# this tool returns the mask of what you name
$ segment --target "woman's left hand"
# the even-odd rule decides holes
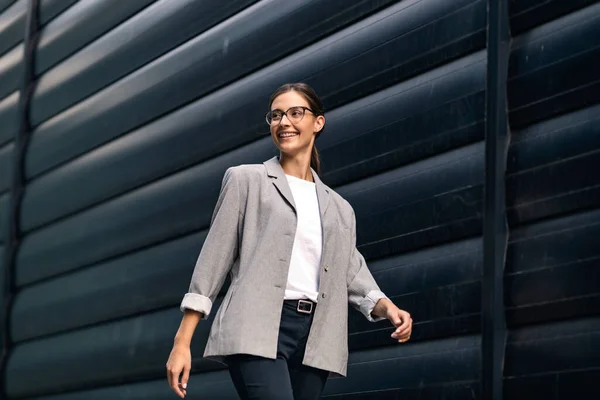
[[[403,343],[409,340],[412,332],[412,319],[409,313],[405,311],[400,309],[392,303],[388,305],[386,312],[386,318],[391,321],[396,328],[391,337],[398,340],[398,342]]]

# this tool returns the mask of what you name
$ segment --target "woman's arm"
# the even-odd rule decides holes
[[[377,315],[374,311],[376,306],[382,300],[387,299],[387,297],[380,289],[368,268],[365,259],[355,246],[350,261],[348,277],[349,278],[348,289],[348,298],[349,302],[353,307],[364,315],[369,321],[376,322],[385,319],[385,315]]]
[[[189,347],[191,343],[195,330],[199,322],[203,317],[202,313],[190,310],[186,310],[183,315],[182,320],[179,327],[174,339],[174,346],[185,346]]]
[[[191,341],[195,330],[202,317],[201,313],[190,310],[186,310],[183,317],[176,335],[173,347],[166,365],[167,373],[167,378],[169,385],[176,394],[183,399],[187,393],[187,386],[191,369]]]
[[[348,299],[349,303],[357,310],[363,314],[369,321],[376,322],[385,319],[385,316],[372,313],[375,307],[382,299],[387,299],[386,295],[382,292],[370,272],[363,256],[356,247],[356,220],[354,211],[351,207],[350,229],[352,248],[347,275]]]
[[[235,166],[225,172],[219,197],[214,210],[209,230],[197,260],[192,276],[189,288],[182,301],[180,307],[181,311],[192,310],[200,313],[202,319],[207,318],[211,312],[214,301],[224,283],[226,277],[238,256],[239,246],[239,224],[241,212],[244,208],[241,203],[245,201],[240,188],[239,170]]]
[[[191,368],[191,353],[190,346],[195,331],[200,320],[207,318],[212,309],[213,303],[221,288],[238,255],[239,248],[238,237],[239,220],[241,212],[243,199],[240,193],[238,171],[235,167],[227,169],[224,175],[218,200],[213,213],[208,233],[197,260],[192,276],[188,291],[181,302],[180,308],[184,315],[174,339],[173,347],[166,365],[169,385],[177,395],[184,399]]]
[[[410,337],[412,329],[412,320],[409,313],[398,308],[380,289],[367,266],[365,259],[356,247],[356,222],[354,212],[352,210],[352,222],[351,227],[353,248],[348,273],[348,296],[349,302],[353,307],[359,311],[370,321],[376,322],[385,319],[389,319],[396,328],[391,337],[401,342],[407,341]]]

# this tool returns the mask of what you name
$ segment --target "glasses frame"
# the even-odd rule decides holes
[[[277,123],[281,123],[283,116],[286,116],[290,122],[292,121],[288,115],[287,114],[290,110],[295,109],[301,109],[303,110],[303,114],[300,120],[296,121],[296,123],[301,122],[304,117],[306,113],[306,111],[309,111],[316,116],[317,115],[311,108],[303,106],[292,106],[285,111],[279,110],[277,111],[282,111],[283,113],[281,120]],[[265,118],[266,121],[269,126],[273,125],[273,123],[269,122],[269,115],[276,110],[271,110],[266,113]]]

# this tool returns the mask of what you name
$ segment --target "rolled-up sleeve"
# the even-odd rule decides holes
[[[226,170],[223,178],[220,193],[212,217],[209,230],[195,265],[188,291],[184,296],[180,305],[180,310],[184,311],[187,309],[197,311],[203,314],[203,318],[207,318],[211,311],[213,303],[222,286],[229,271],[238,257],[239,243],[239,235],[238,230],[241,206],[240,186],[236,168],[232,167]]]
[[[375,322],[387,319],[383,317],[372,316],[372,311],[379,300],[387,297],[380,289],[372,275],[363,256],[356,247],[356,224],[354,212],[352,212],[352,222],[351,231],[353,247],[348,272],[348,300],[351,305],[365,316],[369,321]]]

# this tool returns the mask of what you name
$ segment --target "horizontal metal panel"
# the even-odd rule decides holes
[[[394,296],[399,294],[430,290],[448,286],[472,282],[481,279],[482,245],[481,238],[472,238],[466,240],[443,244],[439,246],[423,249],[413,252],[375,260],[368,262],[369,269],[376,278],[384,292]]]
[[[460,381],[467,382],[479,379],[480,339],[476,336],[458,336],[453,338],[421,343],[396,344],[380,348],[352,353],[349,358],[347,379],[330,379],[327,384],[324,395],[364,392],[402,388],[416,388]]]
[[[582,400],[597,400],[600,396],[600,385],[596,384],[600,381],[600,369],[593,369],[591,370],[567,371],[557,374],[553,373],[535,376],[518,377],[514,378],[506,379],[504,383],[504,398],[511,399],[525,398],[530,399],[544,399],[567,400],[575,399]]]
[[[333,186],[457,147],[483,138],[484,95],[482,91],[485,79],[484,54],[478,53],[328,112],[326,131],[317,142],[322,158],[325,182]],[[222,140],[211,142],[197,126],[199,119],[213,116],[209,108],[203,108],[192,114],[186,111],[172,114],[95,150],[31,182],[22,202],[23,215],[22,228],[27,231],[151,181],[179,169],[228,150],[227,146],[238,146]],[[71,187],[78,187],[77,192],[71,192]],[[247,132],[249,138],[255,134]]]
[[[8,193],[4,193],[6,194],[0,195],[0,243],[4,243],[6,239],[5,237],[8,231],[7,222],[8,224],[8,220],[9,214],[8,216],[9,204],[9,197]]]
[[[440,384],[397,388],[393,389],[373,390],[366,392],[361,392],[345,393],[340,395],[336,394],[321,397],[324,399],[338,399],[342,398],[345,400],[379,400],[383,399],[422,400],[439,400],[437,399],[451,400],[476,399],[479,392],[479,383],[476,379],[467,381],[449,382]],[[390,371],[381,371],[382,375]]]
[[[81,1],[66,11],[41,30],[40,37],[37,47],[35,63],[36,74],[40,74],[52,66],[125,19],[154,0],[133,0],[125,2],[114,0],[107,1]],[[0,99],[20,87],[23,71],[23,60],[24,44],[20,43],[14,47],[0,58]]]
[[[418,328],[413,331],[412,341],[452,336],[478,331],[480,326],[480,284],[482,261],[482,240],[478,238],[430,248],[407,254],[374,261],[367,260],[368,266],[382,290],[399,307],[409,311]],[[360,314],[352,312],[349,315],[349,345],[352,350],[386,345],[390,345],[390,335],[394,329],[389,323],[374,326]]]
[[[137,314],[168,306],[177,306],[181,301],[183,294],[187,291],[195,263],[206,235],[204,231],[153,247],[42,283],[28,287],[18,293],[11,314],[12,339],[16,342],[114,319]]]
[[[79,0],[40,0],[39,17],[39,22],[42,26],[46,24]]]
[[[224,2],[214,0],[206,1],[182,0],[175,2],[167,0],[159,0],[136,15],[87,46],[72,57],[59,64],[40,77],[32,101],[31,117],[34,125],[38,125],[43,121],[128,74],[239,11],[255,1],[252,0],[239,0]]]
[[[26,27],[26,17],[29,0],[18,0],[0,14],[0,55],[19,43],[23,41]],[[44,25],[56,16],[76,2],[78,0],[40,0],[39,19],[39,24]]]
[[[21,86],[23,78],[24,70],[23,60],[24,54],[24,45],[21,43],[0,57],[0,99],[3,99]]]
[[[600,2],[540,27],[515,40],[510,62],[508,88],[511,126],[517,129],[543,119],[565,112],[591,105],[600,101],[600,80],[598,76],[596,66],[600,64]]]
[[[507,270],[505,302],[507,307],[507,321],[513,326],[550,321],[565,318],[588,315],[596,312],[597,308],[591,306],[600,302],[600,288],[596,282],[600,282],[600,249],[597,245],[597,239],[600,235],[600,211],[595,210],[519,228],[512,233],[507,255]]]
[[[102,1],[80,1],[60,15],[41,31],[36,50],[35,74],[40,74],[109,30],[156,0],[130,0],[126,1],[112,0],[104,0]]]
[[[567,1],[561,0],[513,0],[509,2],[511,35],[516,36],[525,31],[562,16],[566,14],[571,13],[579,9],[592,4],[598,0],[571,0]]]
[[[365,256],[375,258],[412,250],[475,235],[481,232],[481,219],[483,172],[483,146],[481,142],[373,177],[337,188],[338,193],[350,202],[356,211],[357,227],[357,239],[360,249]]]
[[[551,324],[541,324],[531,327],[523,328],[509,332],[506,348],[505,371],[505,377],[513,377],[548,374],[552,374],[556,379],[560,379],[561,373],[575,370],[600,369],[600,318],[596,317],[587,319],[569,320]]]
[[[507,200],[509,221],[512,226],[532,221],[596,206],[600,201],[600,175],[591,172],[596,170],[600,162],[600,107],[597,106],[538,124],[514,134],[515,140],[510,147],[508,155]]]
[[[68,271],[196,230],[208,227],[218,195],[225,170],[232,165],[232,161],[243,159],[253,162],[261,162],[274,155],[272,142],[262,141],[229,153],[190,169],[182,171],[86,211],[25,236],[18,256],[17,283],[21,285]]]
[[[17,0],[0,0],[0,12],[2,12],[15,2]]]
[[[345,106],[339,108],[327,115],[326,131],[316,143],[320,151],[325,182],[335,186],[389,169],[420,160],[483,139],[484,127],[485,54],[480,52],[448,64]]]
[[[16,90],[13,94],[5,98],[0,101],[0,145],[3,145],[15,138],[18,131],[19,125],[18,103],[20,95]]]
[[[335,107],[383,88],[442,62],[480,48],[484,45],[485,8],[483,1],[462,0],[451,3],[427,0],[402,2],[327,38],[225,88],[203,98],[186,109],[187,114],[201,112],[201,118],[210,120],[210,131],[217,135],[220,143],[239,144],[266,130],[263,116],[269,93],[284,80],[306,80],[318,89],[324,98],[328,108]],[[207,86],[213,88],[250,71],[240,69],[237,61],[227,64],[215,63],[213,69],[206,69],[204,47],[217,58],[230,61],[232,41],[228,46],[227,53],[223,52],[223,35],[216,35],[224,26],[220,26],[204,35],[200,36],[132,76],[100,92],[42,124],[33,136],[27,165],[30,176],[38,174],[112,139],[205,92]],[[433,53],[419,42],[433,40],[441,39],[443,51]],[[220,75],[220,80],[211,75],[206,80],[198,79],[198,75],[210,70]],[[251,65],[255,68],[265,62],[266,58],[253,61]],[[281,32],[281,19],[275,27],[278,37]],[[202,125],[194,125],[195,132],[202,131]],[[321,14],[310,11],[309,15],[322,18]],[[397,52],[404,47],[410,49],[410,53]],[[235,132],[223,138],[223,131]],[[286,6],[304,4],[286,2]],[[239,44],[251,44],[240,38]],[[80,135],[81,129],[85,129],[88,135]],[[250,14],[254,7],[239,16]],[[213,129],[216,121],[221,129]],[[340,87],[349,87],[341,94]],[[271,30],[259,31],[261,36]],[[256,38],[249,34],[248,40]],[[214,140],[204,140],[208,144]],[[174,64],[183,55],[183,59]]]
[[[574,262],[570,265],[561,266],[536,272],[532,272],[519,276],[510,277],[507,282],[512,307],[507,310],[507,324],[514,327],[538,323],[545,323],[558,320],[597,315],[600,304],[600,291],[597,286],[600,281],[600,262],[597,258]],[[514,306],[515,301],[523,305]]]
[[[12,179],[12,174],[14,162],[13,159],[14,144],[12,142],[0,147],[0,194],[1,194],[8,190],[10,186]]]
[[[142,378],[165,377],[164,366],[173,342],[173,336],[183,316],[177,307],[150,314],[145,314],[122,320],[39,340],[26,342],[15,346],[8,363],[6,370],[7,377],[5,389],[9,396],[19,397],[48,394],[54,391],[76,390],[98,386],[130,382]],[[192,344],[193,369],[199,371],[224,367],[223,365],[202,358],[203,351],[214,314],[209,319],[200,323],[195,333],[195,339]],[[31,376],[36,376],[34,385],[31,384]],[[218,308],[222,297],[214,304]]]
[[[510,275],[521,275],[525,273],[534,273],[542,269],[550,269],[579,261],[596,258],[600,255],[600,248],[596,246],[597,240],[596,234],[600,228],[600,210],[591,210],[584,212],[520,227],[512,231],[508,249],[507,258],[506,273]]]
[[[25,28],[25,18],[28,0],[18,0],[0,14],[0,53],[1,55],[24,39]]]
[[[598,206],[600,202],[600,175],[593,173],[587,173],[582,171],[595,171],[600,163],[600,149],[572,159],[565,160],[552,165],[545,165],[536,170],[510,177],[507,182],[507,189],[519,204],[510,214],[512,224],[530,222],[551,216],[558,215]]]
[[[592,107],[584,109],[533,125],[525,129],[513,132],[511,146],[507,163],[507,173],[510,175],[534,169],[566,159],[578,156],[600,148],[600,104]],[[515,199],[509,201],[510,206],[515,206]]]
[[[175,396],[172,390],[168,385],[166,378],[148,381],[107,387],[54,395],[30,398],[32,400],[79,400],[83,398],[89,400],[172,400]],[[187,398],[191,398],[217,400],[238,400],[239,398],[235,390],[229,374],[226,370],[217,371],[200,374],[192,374],[190,380],[187,391]]]

